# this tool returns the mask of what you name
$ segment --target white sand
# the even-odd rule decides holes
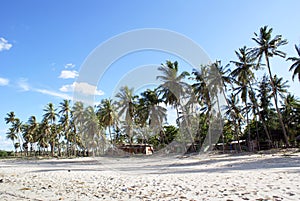
[[[60,159],[42,160],[0,160],[0,200],[300,200],[300,153],[285,156],[281,154],[255,155],[215,155],[204,158],[200,156],[193,156],[186,158],[150,156],[152,157],[108,158],[101,157],[95,158]]]

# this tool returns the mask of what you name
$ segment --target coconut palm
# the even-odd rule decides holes
[[[17,136],[15,131],[14,128],[13,129],[12,127],[8,129],[10,130],[6,133],[6,135],[7,133],[6,138],[11,140],[13,144],[14,148],[15,146],[14,147],[15,143],[15,140],[19,139],[18,138],[18,136]],[[17,149],[15,149],[15,152],[17,152]]]
[[[11,124],[15,121],[15,119],[16,117],[14,112],[12,111],[8,113],[7,112],[7,117],[5,117],[5,120],[6,124],[12,123]]]
[[[288,86],[288,81],[284,81],[282,77],[278,77],[277,75],[274,75],[273,79],[274,81],[275,91],[275,95],[273,91],[272,96],[276,96],[278,101],[278,94],[280,98],[283,99],[285,98],[285,94],[288,92],[289,84]]]
[[[120,90],[116,95],[117,100],[115,102],[119,117],[124,117],[120,122],[125,125],[121,126],[127,129],[123,129],[123,130],[129,138],[129,142],[132,143],[134,132],[133,128],[134,129],[136,125],[134,125],[134,118],[136,111],[137,103],[136,105],[136,100],[137,96],[134,96],[134,89],[127,86],[125,86],[120,88]]]
[[[60,103],[60,109],[59,114],[61,114],[59,122],[60,122],[62,129],[62,131],[65,137],[66,141],[67,154],[68,156],[70,155],[69,150],[69,144],[70,138],[69,140],[70,126],[70,120],[71,112],[70,101],[65,99],[66,100],[62,100],[64,101]]]
[[[154,127],[162,128],[162,126],[163,122],[167,120],[166,117],[166,112],[167,112],[166,108],[163,107],[159,105],[162,101],[163,100],[159,99],[158,94],[153,90],[148,89],[142,93],[141,92],[142,99],[141,97],[143,103],[146,108],[148,115],[149,126],[153,129]]]
[[[83,134],[84,124],[85,119],[84,112],[84,107],[83,102],[78,101],[74,103],[74,104],[71,111],[71,115],[72,119],[70,123],[72,129],[71,130],[71,134],[72,138],[71,140],[73,143],[73,151],[75,155],[76,153],[76,148],[78,144],[82,145],[82,140],[81,138]]]
[[[173,106],[176,110],[177,114],[177,119],[179,116],[178,106],[180,105],[180,100],[185,94],[186,93],[189,86],[186,82],[184,82],[185,77],[189,75],[189,73],[185,71],[179,74],[178,62],[176,60],[173,64],[171,61],[166,61],[166,64],[162,64],[158,69],[161,73],[161,75],[157,76],[156,80],[157,79],[162,82],[162,84],[158,86],[157,90],[158,94],[162,96],[162,100],[166,103],[165,104]]]
[[[52,156],[54,156],[54,154],[57,138],[57,132],[56,125],[55,123],[58,116],[58,114],[56,112],[57,109],[55,109],[53,103],[48,103],[44,109],[45,114],[43,116],[43,120],[44,122],[48,122],[50,126],[50,143]]]
[[[261,63],[262,57],[266,58],[265,59],[273,92],[274,95],[276,94],[276,90],[275,88],[273,76],[271,70],[270,62],[270,58],[274,56],[278,56],[284,58],[287,54],[282,51],[278,50],[279,47],[288,44],[287,40],[283,39],[281,35],[276,35],[275,38],[272,38],[272,33],[273,29],[272,28],[268,29],[268,26],[263,26],[265,27],[260,28],[260,32],[259,34],[255,33],[255,38],[251,38],[257,43],[258,47],[252,49],[252,53],[255,58],[258,58],[258,64]],[[287,135],[283,120],[277,103],[278,101],[276,96],[274,96],[275,104],[276,109],[278,116],[279,121],[281,125],[282,130],[286,145],[289,146],[288,136]]]
[[[221,113],[220,108],[220,100],[222,100],[222,95],[223,95],[227,104],[228,105],[229,105],[228,101],[227,101],[225,92],[227,91],[228,87],[228,85],[232,86],[232,77],[230,76],[230,72],[229,65],[223,66],[220,61],[217,60],[217,61],[211,64],[207,67],[207,74],[205,78],[204,76],[204,79],[207,84],[208,90],[209,88],[210,97],[214,101],[210,101],[212,104],[217,103],[217,112],[214,116],[210,115],[211,116],[210,121],[209,134],[211,133],[213,129],[217,129],[219,131],[223,129],[223,120],[219,118]],[[224,152],[224,141],[225,139],[222,131],[223,150]],[[219,122],[215,121],[219,119]]]
[[[283,106],[282,111],[283,117],[286,127],[287,131],[291,138],[291,140],[294,140],[297,133],[297,126],[299,125],[300,119],[300,101],[293,95],[289,93],[286,97],[284,97],[282,104]]]
[[[113,145],[113,140],[111,128],[113,128],[118,122],[118,115],[115,104],[113,103],[112,99],[103,99],[98,107],[97,114],[98,117],[101,125],[106,129],[108,129],[109,133],[110,140]]]
[[[23,139],[21,135],[22,129],[22,122],[17,118],[15,118],[14,123],[13,121],[12,128],[13,128],[15,132],[18,137],[18,141],[20,142],[18,142],[20,146],[21,156],[22,154]]]
[[[297,45],[295,45],[295,48],[297,52],[298,56],[299,57],[290,57],[286,60],[289,60],[293,62],[294,62],[291,66],[289,70],[290,71],[294,70],[293,71],[292,79],[294,82],[294,77],[298,75],[298,79],[300,82],[300,44],[297,48]]]
[[[236,94],[230,93],[232,94],[228,97],[228,101],[229,105],[224,106],[225,114],[227,116],[228,120],[234,124],[235,136],[235,138],[238,142],[239,149],[241,152],[241,148],[239,140],[240,133],[241,129],[241,125],[243,118],[243,117],[241,114],[241,106],[239,106],[239,100]]]
[[[84,136],[83,141],[87,150],[87,152],[88,154],[92,147],[93,156],[95,155],[96,145],[100,134],[100,130],[101,130],[99,121],[97,116],[94,110],[94,107],[90,106],[86,107],[86,108],[84,112],[84,119],[85,117],[83,134]]]
[[[254,106],[254,114],[256,114],[255,110],[258,110],[258,105],[254,97],[254,91],[252,87],[255,76],[253,70],[257,70],[260,66],[259,66],[254,63],[255,59],[255,57],[251,57],[249,49],[245,46],[241,48],[240,47],[239,51],[235,51],[235,53],[238,59],[238,61],[231,61],[236,67],[236,69],[232,71],[231,76],[232,74],[232,77],[237,79],[235,83],[239,86],[235,89],[240,93],[241,93],[241,98],[245,106],[245,111],[250,111],[246,108],[249,108],[248,102],[248,94],[251,101]],[[266,135],[267,135],[270,139],[268,130],[264,121],[261,117],[259,112],[256,113],[258,113],[263,124]],[[250,149],[250,135],[251,137],[250,129],[248,129],[248,145]],[[250,125],[248,112],[246,112],[247,124],[248,125]]]
[[[28,123],[28,132],[27,130],[28,134],[29,134],[27,138],[29,143],[30,143],[30,152],[34,151],[33,150],[33,144],[37,142],[38,136],[39,123],[38,123],[36,118],[35,116],[31,116],[28,120],[27,125]]]

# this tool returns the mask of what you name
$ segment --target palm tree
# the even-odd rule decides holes
[[[6,124],[12,123],[11,124],[15,121],[16,116],[15,118],[15,114],[12,110],[11,112],[7,113],[7,117],[5,117],[5,120]]]
[[[17,136],[15,131],[14,128],[9,128],[9,131],[5,134],[7,134],[6,137],[6,138],[11,140],[13,144],[14,148],[15,146],[14,147],[15,144],[15,140],[19,139],[18,138],[18,136]],[[15,152],[17,152],[17,149],[15,149]]]
[[[284,119],[283,117],[286,127],[287,131],[291,138],[291,140],[295,140],[295,136],[297,133],[297,126],[299,125],[300,119],[300,101],[293,95],[289,93],[286,97],[284,97],[282,105],[283,105],[282,112]]]
[[[272,95],[278,97],[278,94],[282,100],[283,99],[285,98],[285,95],[288,91],[289,85],[287,85],[288,81],[284,81],[282,77],[278,78],[277,75],[274,75],[273,79],[274,81],[275,91],[275,95],[273,91]],[[279,99],[277,98],[276,98],[277,100]]]
[[[241,129],[241,123],[243,119],[243,117],[241,114],[241,108],[239,105],[239,100],[235,93],[234,95],[232,92],[228,99],[228,101],[229,105],[227,105],[224,107],[225,113],[225,115],[227,115],[228,120],[234,124],[235,135],[235,139],[236,139],[238,143],[239,149],[241,152],[241,145],[240,147],[239,137]]]
[[[209,128],[209,134],[211,133],[214,128],[215,132],[217,128],[218,132],[219,131],[223,129],[223,121],[220,117],[221,111],[220,106],[221,94],[223,95],[226,101],[227,105],[229,105],[225,92],[226,92],[228,88],[227,84],[228,85],[232,86],[232,77],[230,76],[230,72],[229,65],[223,66],[220,61],[217,60],[217,61],[209,65],[207,69],[209,69],[206,74],[208,74],[204,78],[204,79],[207,84],[203,86],[207,86],[210,96],[208,97],[214,100],[209,102],[213,105],[216,101],[217,105],[217,112],[211,120]],[[223,132],[220,134],[222,135],[223,147],[223,153],[225,149],[224,144],[225,137],[224,139],[224,137]]]
[[[54,107],[53,103],[48,103],[45,108],[44,110],[45,114],[43,115],[44,121],[50,123],[50,143],[52,156],[54,156],[55,145],[57,140],[57,135],[55,122],[58,116],[57,112],[56,114],[56,109]]]
[[[113,127],[118,123],[118,116],[117,111],[115,105],[112,100],[113,99],[103,99],[98,107],[97,115],[99,119],[101,126],[102,124],[105,129],[108,129],[111,143],[113,144],[113,139],[111,129]]]
[[[30,147],[30,152],[34,151],[33,150],[33,145],[36,141],[37,143],[38,135],[39,123],[38,123],[36,118],[35,116],[31,116],[28,120],[28,131],[29,135],[28,138],[28,142],[29,142],[31,146]]]
[[[116,102],[116,109],[117,107],[119,117],[125,115],[125,119],[122,121],[120,121],[124,124],[126,124],[122,126],[127,128],[125,129],[123,129],[128,137],[129,137],[129,141],[131,145],[133,137],[134,132],[133,128],[135,128],[134,121],[133,117],[134,118],[136,111],[136,100],[137,96],[134,96],[134,90],[133,88],[129,89],[128,86],[123,86],[125,87],[121,87],[120,91],[116,94],[116,98],[118,99]]]
[[[159,99],[158,95],[155,90],[152,90],[148,89],[142,93],[141,94],[143,102],[148,114],[149,126],[152,128],[157,128],[162,129],[162,125],[165,120],[166,122],[166,112],[167,112],[166,108],[163,107],[159,105],[162,101],[163,100]]]
[[[260,28],[260,32],[258,36],[258,34],[254,33],[256,38],[252,38],[258,45],[258,47],[252,49],[252,52],[256,59],[257,57],[258,59],[258,64],[261,63],[262,57],[264,56],[266,61],[266,65],[268,70],[269,75],[272,88],[274,95],[276,94],[276,90],[275,87],[269,59],[274,56],[278,56],[284,58],[287,54],[277,49],[280,48],[278,47],[288,44],[287,40],[283,39],[281,35],[277,35],[272,40],[272,35],[271,35],[273,30],[272,28],[268,29],[268,26],[263,26],[265,27]],[[277,102],[277,98],[275,95],[274,98],[275,105],[278,116],[282,129],[286,145],[289,146],[288,136],[287,135],[283,120]]]
[[[189,75],[189,73],[185,71],[179,74],[178,63],[176,60],[173,64],[171,61],[166,61],[166,64],[162,64],[158,69],[162,74],[156,78],[162,82],[162,84],[158,86],[157,90],[160,96],[161,94],[162,96],[163,101],[164,99],[165,104],[173,106],[176,110],[177,114],[177,119],[179,116],[178,106],[180,105],[180,100],[185,94],[189,86],[188,84],[184,82],[184,78]]]
[[[13,128],[15,132],[18,137],[19,142],[18,142],[20,146],[21,156],[22,154],[23,139],[21,135],[20,136],[22,129],[22,122],[17,118],[15,118],[14,123],[13,121],[12,128]]]
[[[62,130],[64,134],[66,141],[67,155],[70,156],[69,147],[70,142],[69,144],[70,138],[69,140],[70,126],[70,116],[71,110],[70,105],[70,101],[65,99],[66,100],[62,100],[64,101],[60,103],[60,109],[59,114],[61,114],[60,120],[59,121],[61,124]]]
[[[85,117],[84,126],[84,138],[85,148],[87,149],[87,153],[89,153],[89,151],[92,147],[93,156],[95,156],[95,152],[99,135],[100,135],[100,130],[101,130],[99,121],[97,116],[94,110],[94,107],[90,106],[87,106],[84,112],[84,119]]]
[[[233,70],[231,74],[233,78],[237,78],[236,82],[235,83],[240,87],[236,88],[238,91],[238,93],[241,93],[241,98],[245,106],[247,122],[247,125],[250,125],[249,119],[249,115],[247,110],[248,106],[247,99],[248,101],[248,94],[250,99],[251,100],[255,110],[258,110],[258,105],[254,98],[250,96],[254,96],[254,91],[252,87],[255,76],[252,70],[256,70],[261,66],[255,65],[254,60],[255,62],[255,57],[251,57],[249,49],[245,46],[241,48],[240,47],[239,51],[235,51],[235,53],[238,59],[238,61],[231,61],[237,68]],[[264,126],[264,128],[265,132],[269,139],[269,134],[266,126],[264,120],[260,117],[261,120]],[[250,150],[250,141],[251,136],[250,129],[248,129],[248,144]],[[254,110],[254,114],[256,114],[255,112]],[[258,114],[260,115],[259,111]]]
[[[79,102],[75,102],[72,108],[71,113],[71,120],[70,125],[72,129],[71,130],[72,139],[71,139],[73,142],[73,151],[75,155],[76,153],[76,148],[78,144],[82,145],[82,141],[81,137],[83,133],[85,119],[84,112],[84,107],[83,102],[77,101]]]
[[[293,74],[292,79],[294,82],[294,78],[297,74],[298,75],[298,79],[300,82],[300,44],[297,48],[297,45],[295,45],[295,48],[297,52],[298,56],[299,57],[290,57],[286,60],[292,60],[290,61],[294,62],[291,66],[289,70],[290,71],[294,70]]]

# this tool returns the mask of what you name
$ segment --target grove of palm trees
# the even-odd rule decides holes
[[[17,117],[17,111],[9,111],[4,121],[10,126],[7,132],[7,138],[11,140],[17,154],[27,156],[47,155],[56,156],[78,156],[101,155],[111,151],[115,151],[121,144],[149,144],[153,146],[155,151],[159,151],[176,142],[182,145],[184,152],[199,152],[206,139],[211,144],[209,149],[218,149],[222,151],[258,151],[264,149],[294,147],[299,146],[300,136],[300,100],[289,89],[289,83],[273,70],[272,59],[277,57],[286,62],[282,68],[289,68],[293,82],[300,82],[300,46],[295,45],[295,52],[298,56],[288,55],[280,49],[289,42],[283,36],[274,34],[272,28],[265,26],[255,33],[252,39],[253,47],[242,46],[237,50],[231,52],[236,55],[236,59],[227,64],[223,64],[218,60],[210,64],[202,64],[189,72],[181,71],[180,63],[176,61],[164,61],[158,69],[160,73],[157,78],[161,83],[158,87],[145,90],[139,94],[135,94],[135,89],[125,86],[121,88],[115,97],[104,99],[97,105],[89,106],[81,102],[73,103],[69,100],[62,100],[58,106],[50,103],[45,106],[43,112],[43,118],[39,121],[34,115],[21,120]],[[176,115],[176,124],[172,126],[167,118],[168,108],[172,108]],[[219,129],[222,133],[214,143],[213,135]],[[237,142],[237,146],[233,147],[231,142]]]

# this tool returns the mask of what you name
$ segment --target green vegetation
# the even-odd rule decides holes
[[[134,90],[126,86],[122,87],[116,96],[116,100],[108,99],[103,99],[100,104],[94,107],[85,105],[81,102],[75,102],[72,107],[69,100],[63,100],[56,108],[51,102],[45,106],[43,118],[39,123],[34,115],[30,117],[27,122],[23,122],[15,116],[15,112],[9,112],[5,118],[5,122],[10,125],[6,137],[11,140],[16,152],[27,155],[51,155],[65,156],[97,154],[103,154],[108,149],[126,143],[130,144],[141,143],[152,144],[157,151],[173,141],[188,143],[189,142],[196,147],[203,144],[205,137],[214,131],[210,123],[221,125],[223,133],[219,141],[225,147],[226,143],[236,140],[238,144],[237,149],[241,150],[240,140],[247,140],[247,149],[251,151],[251,142],[256,141],[258,149],[267,146],[268,148],[296,146],[296,140],[300,133],[300,102],[289,90],[288,82],[274,73],[270,61],[275,56],[285,58],[286,54],[279,49],[288,43],[281,35],[272,36],[272,29],[265,26],[260,29],[252,40],[256,43],[255,47],[248,48],[244,46],[235,52],[237,59],[224,66],[218,61],[208,65],[203,65],[191,72],[179,72],[179,62],[167,61],[158,68],[161,74],[156,77],[163,83],[155,89],[147,89],[139,94],[134,94]],[[289,57],[287,61],[293,61],[290,68],[288,63],[286,67],[293,71],[292,78],[297,76],[300,82],[300,56],[299,47],[295,46],[299,57]],[[172,106],[176,111],[176,125],[167,125],[167,106]],[[267,73],[262,78],[256,77],[256,71],[264,69]],[[225,96],[226,105],[220,105],[218,96]],[[0,151],[0,157],[8,157],[8,152]],[[219,111],[214,110],[215,106],[219,107]],[[221,118],[221,113],[225,114]]]

